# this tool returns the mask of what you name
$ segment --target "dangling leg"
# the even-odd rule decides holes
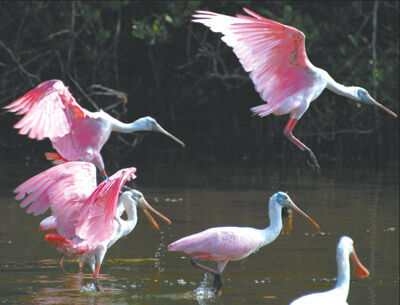
[[[307,152],[310,158],[311,158],[312,164],[311,164],[307,161],[308,164],[314,169],[320,170],[320,167],[316,158],[313,152],[305,145],[295,137],[293,136],[292,132],[294,128],[298,121],[299,120],[291,117],[288,122],[284,130],[284,135],[302,151]]]

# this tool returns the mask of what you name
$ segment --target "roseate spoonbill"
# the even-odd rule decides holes
[[[40,140],[48,137],[57,153],[46,153],[47,158],[57,164],[67,161],[82,161],[93,162],[99,170],[104,178],[107,179],[103,160],[100,151],[109,138],[112,131],[124,133],[130,133],[138,131],[152,131],[162,133],[176,141],[184,147],[184,143],[165,130],[152,117],[143,117],[131,123],[123,123],[101,110],[97,112],[91,112],[81,107],[61,80],[49,80],[40,84],[20,98],[5,107],[9,112],[13,112],[24,117],[13,126],[18,129],[20,134],[28,134],[29,138]]]
[[[291,133],[298,121],[307,110],[311,102],[317,98],[326,87],[335,93],[357,101],[378,106],[397,118],[397,115],[373,99],[365,89],[353,86],[349,87],[338,83],[325,71],[312,65],[307,57],[305,49],[305,35],[300,31],[294,28],[265,18],[245,8],[244,11],[253,17],[239,15],[233,17],[206,11],[197,11],[192,21],[206,25],[214,32],[218,32],[223,34],[222,40],[231,47],[246,71],[250,73],[250,77],[261,97],[267,103],[251,108],[252,112],[261,117],[271,114],[278,115],[290,114],[290,118],[284,130],[284,135],[302,151],[308,154],[311,159],[313,168],[320,168],[317,160],[312,151]]]
[[[212,274],[216,277],[212,288],[217,295],[223,284],[222,277],[222,273],[228,262],[240,260],[245,258],[276,239],[280,233],[282,226],[282,208],[289,207],[297,211],[305,217],[320,231],[318,224],[314,222],[311,218],[297,207],[286,193],[282,192],[277,192],[269,199],[269,211],[270,225],[264,229],[257,229],[249,227],[217,227],[208,229],[199,233],[184,237],[172,243],[168,247],[168,251],[180,251],[192,256],[191,261],[192,265]],[[217,270],[200,264],[197,260],[205,260],[216,261],[218,266]]]
[[[137,206],[141,207],[155,228],[158,229],[158,225],[146,209],[152,211],[165,221],[170,224],[170,220],[150,206],[140,192],[135,190],[126,191],[119,195],[126,181],[136,178],[134,167],[122,169],[96,187],[96,168],[92,163],[78,162],[68,162],[51,168],[31,178],[16,188],[14,192],[18,194],[15,199],[19,200],[29,194],[21,203],[22,208],[28,207],[27,212],[36,215],[43,214],[49,207],[53,215],[42,221],[41,225],[45,226],[44,221],[51,221],[51,228],[57,230],[58,234],[51,233],[45,236],[45,240],[52,243],[62,254],[76,256],[80,262],[87,261],[93,272],[93,282],[97,290],[103,291],[97,280],[102,262],[107,250],[119,239],[130,233],[134,228],[137,222]],[[122,219],[121,215],[125,211],[127,215],[127,220]]]
[[[337,252],[336,256],[338,268],[338,276],[335,288],[324,292],[314,293],[303,296],[293,301],[290,305],[318,305],[322,304],[331,305],[347,305],[346,299],[348,295],[350,282],[350,273],[349,256],[355,266],[353,272],[361,278],[365,278],[369,276],[369,272],[360,262],[355,252],[352,239],[346,236],[342,236],[339,241],[337,247]]]

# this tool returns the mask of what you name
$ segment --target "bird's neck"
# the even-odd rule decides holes
[[[282,211],[282,207],[277,203],[271,199],[269,205],[269,212],[270,224],[267,228],[263,230],[264,236],[264,243],[267,244],[271,242],[276,239],[279,235],[281,231],[282,227],[282,219],[281,215]]]
[[[338,291],[342,297],[344,301],[347,299],[348,294],[349,290],[350,278],[350,269],[349,254],[342,251],[338,251],[337,256],[337,263],[338,273],[337,282],[335,288],[336,291]]]
[[[136,225],[137,223],[137,210],[136,205],[131,201],[133,200],[126,200],[126,198],[122,197],[118,204],[117,209],[116,217],[118,218],[119,222],[123,228],[122,231],[123,231],[122,236],[124,236],[130,233]],[[127,220],[123,220],[121,217],[124,209],[127,215]]]
[[[339,95],[341,95],[354,100],[359,100],[355,87],[349,86],[345,86],[341,84],[336,82],[332,77],[327,74],[327,83],[326,88],[331,91]]]
[[[104,112],[102,112],[102,118],[108,122],[111,126],[111,130],[115,132],[126,133],[131,133],[137,131],[147,131],[149,130],[148,126],[145,125],[146,121],[142,118],[141,118],[130,123],[124,123],[116,119]]]

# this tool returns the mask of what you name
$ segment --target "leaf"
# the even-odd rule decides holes
[[[353,35],[350,34],[347,36],[354,46],[357,47],[358,45],[358,43],[356,39]]]
[[[173,22],[173,20],[171,16],[167,14],[164,14],[164,18],[167,22],[172,24]]]

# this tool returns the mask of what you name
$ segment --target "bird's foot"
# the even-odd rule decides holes
[[[305,155],[306,163],[314,170],[320,171],[321,169],[317,160],[313,152],[309,149],[310,150],[305,150],[303,151],[303,155]]]
[[[223,283],[222,274],[218,273],[220,274],[214,274],[215,278],[214,280],[213,287],[212,289],[216,296],[219,296],[221,294],[221,290]]]
[[[100,293],[104,293],[104,289],[103,288],[98,282],[97,278],[96,277],[93,279],[93,283],[97,291],[102,292]]]

